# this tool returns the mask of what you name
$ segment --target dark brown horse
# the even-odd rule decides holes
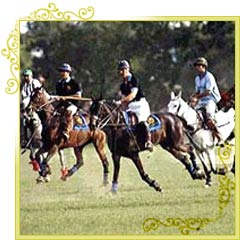
[[[43,111],[42,115],[46,116],[45,117],[45,126],[43,132],[43,145],[36,154],[36,158],[40,166],[40,176],[36,181],[41,181],[49,175],[49,169],[48,164],[50,160],[56,152],[70,147],[74,148],[74,152],[76,157],[76,164],[71,167],[67,172],[61,179],[65,180],[76,172],[83,164],[83,157],[82,152],[84,147],[90,143],[93,143],[96,150],[101,160],[103,167],[103,181],[105,186],[108,181],[108,172],[109,174],[108,165],[105,148],[106,135],[102,130],[94,131],[90,130],[88,126],[90,119],[87,114],[81,115],[81,119],[84,119],[85,122],[80,125],[76,128],[70,131],[70,138],[66,141],[62,133],[65,126],[66,122],[64,111],[62,108],[53,110],[51,105],[54,100],[48,97],[46,91],[43,89],[38,89],[32,97],[31,101],[34,107],[35,106],[37,111]],[[47,153],[47,156],[43,158],[43,153]],[[51,111],[49,107],[49,106],[51,106]]]
[[[154,188],[157,191],[162,191],[162,189],[156,180],[151,179],[144,170],[141,160],[138,153],[145,150],[144,145],[147,132],[146,131],[146,127],[141,123],[134,126],[126,124],[126,117],[124,117],[125,113],[121,111],[111,103],[109,103],[103,100],[93,100],[90,110],[92,116],[90,126],[97,129],[102,128],[108,134],[108,145],[111,152],[114,166],[114,171],[112,185],[112,192],[116,192],[118,187],[118,180],[120,165],[120,158],[123,156],[131,159],[135,165],[143,181],[145,181],[149,186]],[[193,179],[201,179],[205,176],[198,168],[195,161],[195,156],[192,150],[192,148],[184,144],[183,122],[177,117],[168,113],[155,113],[149,117],[148,121],[155,128],[151,133],[152,141],[154,145],[160,144],[162,147],[183,163]],[[187,154],[189,154],[192,161],[193,161],[194,165],[188,160]],[[157,127],[158,123],[161,127]]]

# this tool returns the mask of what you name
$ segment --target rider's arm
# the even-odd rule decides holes
[[[211,91],[210,90],[206,90],[202,93],[196,93],[195,96],[199,99],[203,98],[203,97],[211,95]]]
[[[128,103],[132,101],[136,96],[138,91],[138,88],[137,87],[133,87],[131,90],[131,93],[126,96],[123,96],[121,99],[121,103]]]

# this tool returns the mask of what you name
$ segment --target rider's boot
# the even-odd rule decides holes
[[[68,110],[67,110],[65,114],[66,123],[64,128],[63,133],[64,136],[66,141],[69,139],[70,135],[69,135],[71,130],[73,129],[73,119],[72,112]]]
[[[216,126],[214,121],[212,119],[208,119],[207,121],[207,125],[210,131],[211,129],[212,133],[213,139],[217,138],[217,145],[220,145],[224,143],[224,141]]]
[[[153,143],[152,143],[150,130],[148,125],[145,121],[146,130],[147,132],[147,136],[145,144],[145,149],[151,152],[153,151]]]

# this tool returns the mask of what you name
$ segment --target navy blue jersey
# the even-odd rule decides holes
[[[122,95],[127,96],[131,93],[131,89],[133,88],[137,88],[138,90],[136,96],[132,101],[139,101],[142,97],[143,99],[144,95],[141,89],[141,87],[137,78],[132,74],[133,75],[130,75],[127,82],[124,81],[120,86],[120,90]]]
[[[66,79],[61,79],[57,82],[56,87],[56,94],[60,96],[68,96],[76,94],[80,92],[81,92],[81,90],[80,86],[74,79],[70,78]],[[78,102],[79,101],[73,100],[68,100],[71,102],[76,105]]]

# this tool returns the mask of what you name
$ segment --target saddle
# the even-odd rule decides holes
[[[84,115],[79,113],[79,114],[74,115],[73,118],[73,130],[89,130],[89,127],[87,123],[86,119]]]

